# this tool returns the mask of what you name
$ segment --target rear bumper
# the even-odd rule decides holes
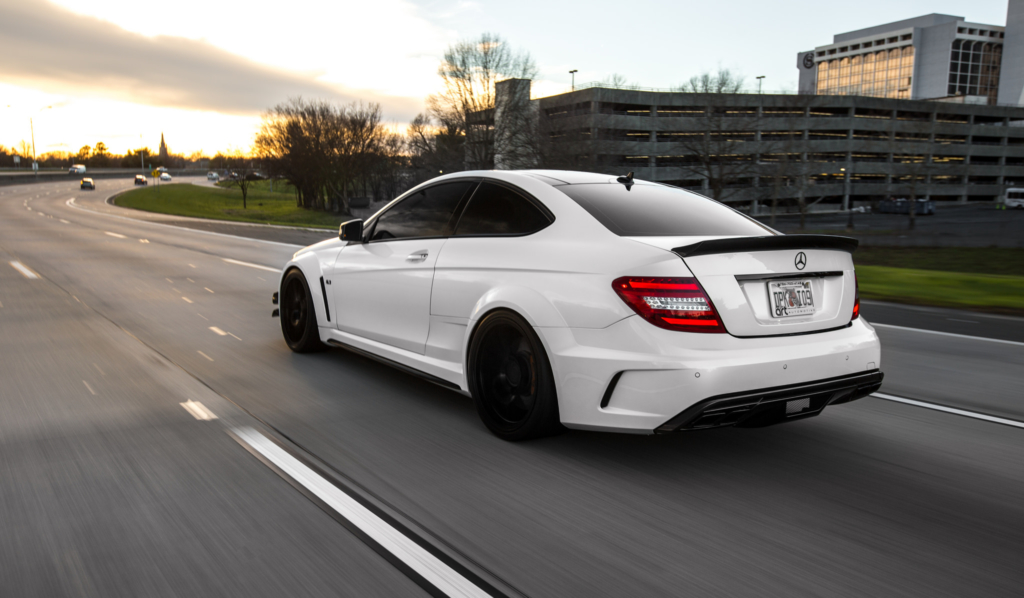
[[[861,376],[878,375],[881,366],[879,341],[874,329],[861,317],[842,329],[798,336],[738,338],[725,334],[691,334],[660,329],[634,315],[604,329],[537,328],[546,347],[556,381],[561,422],[571,428],[649,434],[678,428],[696,421],[691,415],[708,410],[712,402],[724,399],[743,399],[753,408],[769,393],[837,381],[856,380]],[[837,402],[842,396],[825,396],[824,403]],[[738,425],[738,415],[722,425]],[[816,396],[812,404],[817,407],[823,400]],[[756,425],[753,418],[742,425]],[[677,420],[685,412],[689,417]]]
[[[828,405],[846,403],[869,395],[880,388],[884,374],[879,370],[806,383],[724,395],[706,399],[688,408],[655,429],[656,433],[730,426],[743,427],[760,427],[818,415]]]

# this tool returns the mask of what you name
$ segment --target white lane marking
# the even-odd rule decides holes
[[[204,287],[205,291],[206,290],[212,294],[215,292],[213,291],[207,287]]]
[[[164,279],[173,285],[173,281],[171,279],[167,278]]]
[[[208,360],[212,362],[214,361],[213,359],[203,352],[201,351],[197,351],[199,354]]]
[[[94,367],[101,373],[101,375],[105,376],[105,372],[95,363],[93,363]]]
[[[116,233],[107,231],[105,231],[105,234],[109,236],[122,239],[126,238],[126,236],[121,234]]]
[[[960,319],[952,318],[945,318],[950,321],[977,324],[978,322],[976,321]]]
[[[197,315],[205,320],[209,321],[209,319],[202,315],[197,312]]]
[[[193,283],[195,282],[194,280],[190,278],[186,278],[189,282]]]
[[[12,261],[8,263],[14,268],[19,271],[22,275],[29,279],[38,279],[39,277],[37,274],[22,264],[18,261]]]
[[[228,334],[219,328],[219,327],[212,326],[208,328],[215,333],[220,336],[224,336]]]
[[[241,341],[243,339],[241,339],[232,333],[228,332],[227,334],[231,336],[237,340]]]
[[[196,266],[192,264],[188,264],[190,267],[195,268],[196,268]]]
[[[218,236],[254,242],[296,248],[300,248],[304,246],[294,244],[269,241],[234,235],[171,225],[155,222],[125,217],[92,210],[78,206],[75,202],[75,198],[71,198],[65,203],[71,208],[92,213],[97,215],[124,220],[137,223],[142,222],[149,225],[184,230],[197,233]],[[307,229],[295,227],[274,227],[277,228],[294,228],[297,230],[303,230],[318,231],[321,229]]]
[[[70,222],[64,219],[60,219],[60,223],[61,222],[65,224],[70,224]]]
[[[198,420],[205,421],[219,419],[216,415],[201,403],[190,399],[189,401],[180,403],[181,406]]]
[[[882,399],[953,414],[1024,429],[1024,422],[1002,418],[945,406],[881,393],[873,393],[871,396]]]
[[[146,239],[139,239],[140,244],[141,243],[147,244],[150,242]]]
[[[82,380],[83,383],[90,393],[95,396],[97,394],[91,387],[86,380]]]
[[[262,281],[266,282],[266,279],[257,276],[256,278]]]
[[[974,340],[993,342],[1020,346],[1024,346],[1024,342],[1022,342],[960,334],[951,333],[914,328],[883,324],[871,322],[871,326],[924,333]]]
[[[323,478],[262,434],[249,427],[233,428],[237,437],[262,455],[295,481],[300,484],[406,565],[447,596],[468,597],[486,597],[488,594],[344,492]]]
[[[250,267],[276,273],[280,273],[280,269],[277,269],[257,264],[250,263],[232,259],[228,258],[222,258],[223,261],[228,263]]]
[[[37,212],[37,215],[44,217],[47,215],[41,212]]]
[[[186,297],[182,296],[181,299],[190,304],[191,304],[194,302]]]

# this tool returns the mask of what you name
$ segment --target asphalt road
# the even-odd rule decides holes
[[[546,596],[967,596],[1019,596],[1024,578],[1024,429],[874,398],[831,408],[818,418],[762,429],[729,429],[651,437],[575,432],[531,443],[507,444],[486,433],[467,398],[344,351],[295,356],[284,345],[269,301],[279,268],[295,249],[291,231],[223,224],[202,231],[127,217],[139,215],[102,201],[124,182],[104,181],[96,193],[81,192],[70,182],[0,188],[0,404],[6,416],[0,420],[0,596],[405,596],[425,593],[403,566],[384,555],[309,499],[228,432],[251,428],[290,449],[465,569],[509,595]],[[1024,324],[1017,319],[866,303],[864,317],[878,324],[883,343],[884,393],[1024,422]]]

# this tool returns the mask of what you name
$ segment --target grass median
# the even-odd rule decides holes
[[[879,266],[858,266],[857,271],[861,298],[920,305],[957,308],[1020,315],[1024,315],[1024,277],[1018,276],[967,273]]]
[[[288,188],[271,192],[266,182],[259,182],[250,189],[247,201],[247,208],[243,209],[241,193],[238,189],[185,184],[152,185],[132,190],[117,197],[115,203],[120,206],[165,214],[230,221],[335,229],[346,217],[325,212],[305,209],[296,206],[295,194]],[[284,187],[278,183],[274,186],[279,189]]]

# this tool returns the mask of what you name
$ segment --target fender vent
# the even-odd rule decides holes
[[[325,285],[324,277],[320,276],[320,283],[322,294],[324,301],[324,307],[327,320],[330,323],[331,319]]]

